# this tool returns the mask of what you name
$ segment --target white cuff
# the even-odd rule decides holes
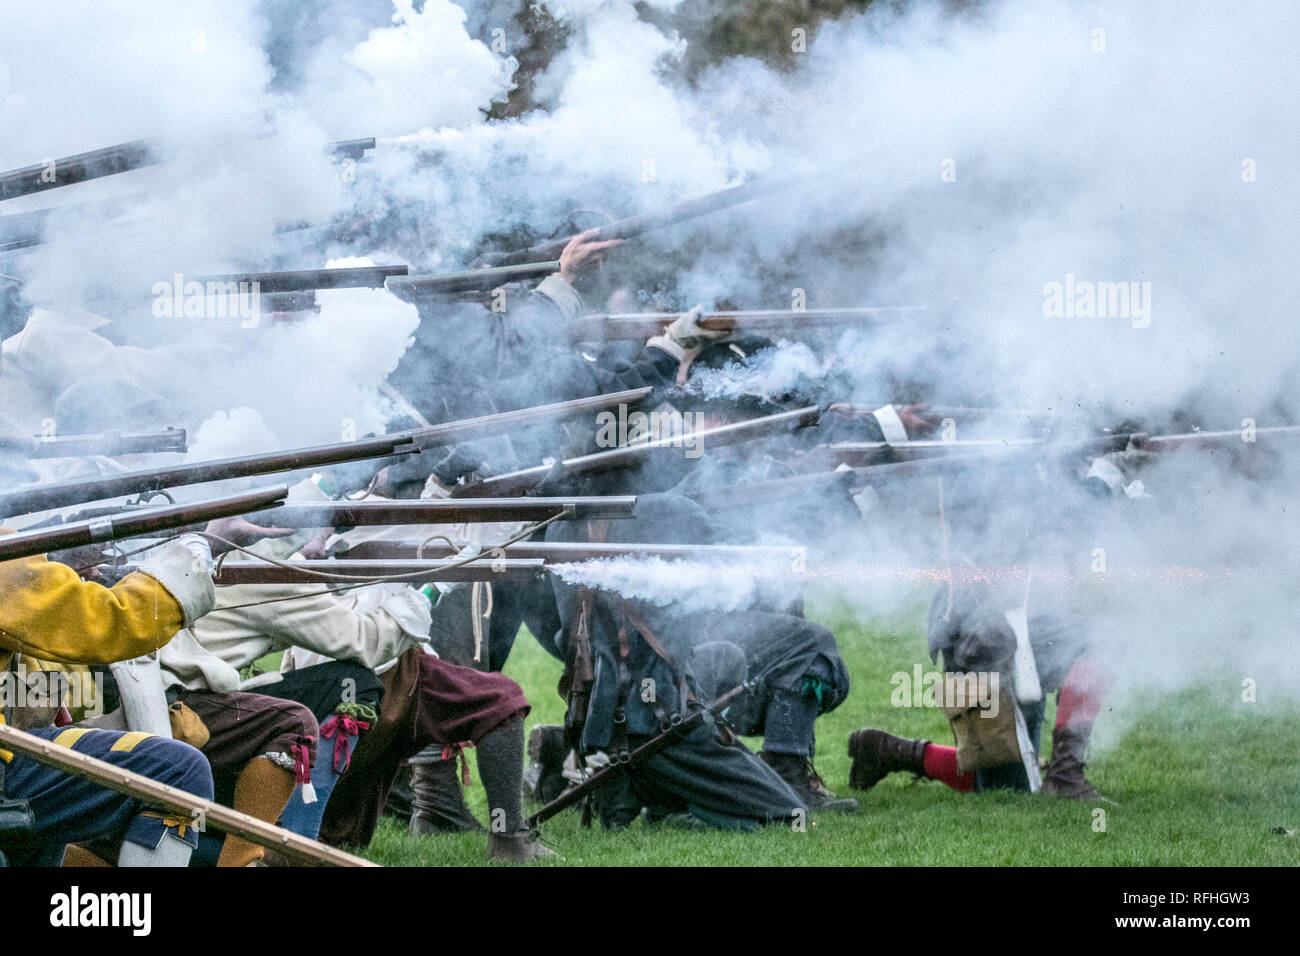
[[[647,340],[646,347],[652,347],[657,348],[681,362],[686,360],[689,351],[693,351],[697,354],[699,350],[688,350],[667,335],[658,335]]]
[[[155,550],[140,566],[140,571],[154,578],[177,600],[183,612],[183,627],[190,627],[197,620],[212,610],[215,604],[215,590],[211,575],[211,554],[206,541],[199,539],[203,544],[201,551],[186,544],[184,539],[198,536],[186,535]]]
[[[1105,457],[1098,457],[1093,461],[1085,478],[1096,478],[1105,483],[1112,493],[1117,495],[1124,491],[1125,487],[1124,475],[1118,466],[1112,461]]]
[[[566,320],[575,318],[585,310],[585,304],[580,294],[557,273],[546,277],[536,288],[536,292],[550,300],[560,311]]]
[[[177,543],[184,545],[198,561],[203,561],[207,575],[211,575],[214,567],[214,561],[209,541],[201,535],[192,533],[183,535],[177,539]]]
[[[894,444],[909,441],[909,436],[898,414],[893,405],[887,405],[874,411],[873,415],[876,419],[881,429],[885,441]]]

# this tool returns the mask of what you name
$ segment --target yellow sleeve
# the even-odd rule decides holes
[[[83,580],[70,567],[48,561],[43,555],[0,562],[0,648],[63,663],[107,664],[148,654],[167,643],[184,624],[182,606],[164,586],[148,574],[133,573],[111,588]]]

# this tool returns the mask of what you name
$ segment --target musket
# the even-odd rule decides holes
[[[376,139],[371,137],[335,141],[330,146],[330,152],[337,157],[357,160],[361,160],[365,153],[376,148]]]
[[[99,220],[119,216],[131,211],[143,196],[133,195],[91,201],[69,202],[28,211],[0,216],[0,253],[14,251],[42,244],[45,226],[52,219],[67,217],[71,215],[92,216]],[[272,230],[277,234],[332,225],[341,225],[345,220],[339,219],[323,223],[306,220],[286,220],[275,222]],[[137,222],[145,221],[137,218],[130,221]]]
[[[288,493],[287,485],[192,503],[154,508],[132,509],[121,513],[67,523],[54,527],[0,536],[0,560],[9,560],[202,524],[215,519],[258,512],[273,508],[284,500]]]
[[[652,393],[651,386],[520,409],[495,413],[474,418],[426,426],[397,433],[390,437],[403,437],[420,449],[486,438],[514,431],[522,427],[569,420],[621,406],[636,406]]]
[[[666,227],[739,205],[780,191],[795,185],[799,180],[793,176],[764,178],[721,190],[660,210],[621,219],[597,228],[595,240],[630,239],[650,231]],[[558,258],[561,251],[575,237],[571,235],[558,239],[548,240],[525,249],[492,257],[495,264],[504,266]]]
[[[999,440],[1002,450],[941,455],[907,461],[873,464],[830,471],[816,471],[795,477],[716,488],[690,496],[704,508],[719,509],[741,507],[762,502],[775,502],[797,496],[809,496],[836,487],[854,490],[895,482],[961,476],[975,470],[1030,467],[1041,462],[1102,455],[1113,452],[1134,451],[1157,452],[1185,449],[1214,450],[1234,447],[1251,448],[1261,438],[1300,438],[1300,426],[1272,426],[1253,429],[1254,442],[1247,441],[1242,429],[1153,435],[1142,431],[1095,436],[1069,442],[1024,440],[1022,444],[1009,446]]]
[[[407,275],[408,267],[404,265],[333,268],[306,270],[217,274],[187,277],[176,273],[171,294],[178,297],[189,294],[186,290],[194,290],[192,294],[225,301],[256,296],[261,309],[270,312],[304,312],[317,310],[315,291],[351,288],[383,288],[387,279]]]
[[[265,272],[219,274],[184,277],[184,285],[188,287],[192,283],[199,283],[206,294],[241,295],[253,292],[268,295],[346,288],[383,288],[388,279],[407,275],[408,267],[404,265],[368,266]]]
[[[866,485],[895,480],[908,480],[961,474],[973,468],[1011,466],[1021,466],[1045,459],[1065,459],[1076,456],[1094,456],[1123,451],[1164,452],[1180,449],[1214,450],[1239,445],[1245,449],[1262,438],[1300,438],[1300,426],[1273,426],[1253,429],[1252,440],[1247,440],[1242,429],[1155,435],[1144,432],[1133,432],[1096,436],[1065,442],[1056,441],[1016,440],[1015,445],[1004,440],[992,443],[1000,448],[979,453],[971,452],[892,463],[869,465],[854,469],[857,475]]]
[[[789,563],[795,549],[775,546],[640,543],[556,542],[522,541],[499,548],[485,547],[482,556],[496,558],[541,560],[546,568],[562,564],[621,558],[636,559],[688,560],[722,563],[731,568],[748,561]],[[350,560],[398,560],[416,558],[451,559],[466,554],[462,549],[431,543],[420,548],[417,542],[376,540],[359,542],[334,551],[335,555]]]
[[[0,748],[22,755],[73,776],[82,777],[105,788],[138,799],[148,806],[161,808],[201,829],[208,826],[272,849],[295,861],[306,864],[351,867],[372,867],[376,864],[212,801],[194,795],[146,776],[0,723]]]
[[[321,574],[373,580],[400,580],[412,584],[439,582],[458,582],[524,580],[538,577],[544,572],[542,559],[494,559],[482,558],[468,563],[452,560],[297,560],[285,563],[289,566],[250,561],[224,562],[215,579],[216,585],[348,584],[345,580],[321,578]]]
[[[1047,423],[1057,420],[1059,416],[1048,413],[1011,408],[934,405],[927,403],[921,403],[916,413],[927,418],[982,419],[1011,419],[1036,423]]]
[[[110,457],[131,454],[186,452],[188,447],[186,430],[170,427],[161,431],[125,434],[119,431],[74,435],[35,436],[38,444],[29,457],[36,459],[98,455]]]
[[[11,516],[129,495],[149,496],[170,487],[237,478],[242,478],[415,453],[433,446],[494,436],[530,425],[567,419],[623,404],[635,405],[652,391],[647,387],[422,427],[357,441],[306,447],[278,452],[201,462],[154,470],[139,470],[111,476],[99,476],[31,486],[0,495],[0,516]]]
[[[386,280],[385,287],[390,293],[407,302],[417,303],[443,296],[473,291],[485,292],[513,282],[542,279],[560,270],[558,259],[481,268],[452,273],[397,276]]]
[[[536,522],[559,516],[564,520],[629,518],[635,516],[636,496],[572,496],[562,497],[499,498],[462,500],[448,498],[294,502],[269,512],[261,518],[267,523],[286,528],[331,528],[388,525],[424,525],[503,522]]]
[[[1239,429],[1204,431],[1167,435],[1152,435],[1145,433],[1134,433],[1131,437],[1135,446],[1140,450],[1165,451],[1186,448],[1208,449],[1222,447],[1231,447],[1234,442],[1244,445],[1256,442],[1260,438],[1300,438],[1300,426],[1267,426],[1255,428],[1250,432],[1251,438],[1247,439],[1245,430]]]
[[[0,173],[0,201],[19,197],[139,169],[165,162],[163,139],[148,138],[50,160]],[[355,158],[376,145],[373,139],[336,141],[328,148],[331,153]]]
[[[706,429],[684,431],[680,434],[660,439],[630,443],[608,450],[494,476],[472,484],[454,486],[451,494],[457,498],[520,494],[538,486],[545,480],[582,476],[635,466],[668,449],[680,451],[689,445],[701,450],[705,447],[725,446],[789,432],[816,424],[823,410],[818,406],[807,407]]]
[[[631,751],[621,755],[622,759],[606,765],[526,818],[525,822],[530,830],[535,830],[543,823],[568,807],[576,805],[618,773],[630,772],[647,759],[689,734],[702,724],[706,713],[718,716],[742,695],[752,691],[775,663],[720,696],[707,706],[695,710],[684,718],[674,715],[679,721],[672,724],[671,719],[662,725],[659,733]]]
[[[341,528],[405,525],[420,526],[449,524],[542,521],[555,516],[558,520],[633,518],[635,511],[635,496],[577,496],[564,498],[402,499],[331,500],[288,503],[271,509],[259,518],[264,524],[296,529]],[[38,524],[25,526],[23,531],[35,531],[106,519],[118,519],[143,512],[149,506],[139,502],[81,509],[69,515],[56,515]]]
[[[940,419],[951,418],[957,421],[968,422],[972,420],[987,421],[1010,421],[1039,428],[1061,422],[1063,415],[1010,408],[962,406],[932,404],[927,402],[893,401],[881,401],[876,403],[832,404],[831,409],[849,417],[865,417],[883,406],[912,407],[918,416],[928,419]]]
[[[163,161],[157,153],[158,140],[142,139],[47,161],[0,173],[0,201],[146,167]]]
[[[853,466],[861,466],[892,461],[908,461],[969,452],[992,453],[1047,445],[1046,439],[1016,438],[999,439],[910,440],[899,442],[878,441],[833,443],[810,450],[809,455],[824,455],[832,461]]]
[[[888,306],[884,307],[839,308],[795,310],[706,311],[698,320],[698,326],[710,331],[795,331],[843,326],[873,320],[885,316],[926,311],[924,306]],[[578,341],[629,339],[645,339],[659,334],[683,313],[675,312],[585,314],[567,324],[571,340]]]
[[[39,244],[47,221],[52,217],[74,213],[101,216],[116,215],[125,211],[129,206],[118,198],[68,203],[0,216],[0,252],[7,252]]]
[[[13,516],[128,495],[150,496],[171,487],[238,478],[244,478],[419,452],[409,439],[400,434],[358,441],[306,447],[284,451],[179,465],[155,470],[140,470],[109,476],[97,476],[28,486],[0,495],[0,516]]]

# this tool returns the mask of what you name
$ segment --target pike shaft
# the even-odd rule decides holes
[[[0,746],[72,775],[82,777],[116,792],[141,799],[152,805],[183,816],[186,821],[202,820],[204,824],[268,848],[301,863],[346,867],[372,867],[378,865],[358,857],[301,836],[215,802],[198,797],[140,774],[110,764],[0,723]]]

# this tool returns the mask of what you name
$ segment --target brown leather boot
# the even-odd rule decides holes
[[[924,753],[929,741],[897,737],[876,729],[864,729],[850,734],[847,754],[853,759],[850,770],[850,786],[855,789],[868,790],[890,773],[897,771],[911,772],[919,776],[924,776]]]
[[[488,859],[497,859],[513,863],[529,862],[538,859],[557,856],[554,852],[540,843],[533,834],[526,830],[520,830],[513,833],[490,833],[488,847]]]
[[[295,774],[264,757],[259,757],[249,761],[236,780],[233,808],[269,823],[276,823],[294,792]],[[226,835],[217,864],[218,867],[240,867],[260,865],[265,852],[262,847],[233,835]]]
[[[808,756],[761,751],[759,756],[769,766],[796,792],[808,810],[815,811],[823,810],[832,812],[855,813],[859,811],[859,803],[853,798],[839,798],[826,787],[822,779],[814,770]]]
[[[1051,755],[1043,780],[1041,792],[1047,795],[1082,801],[1096,801],[1113,802],[1102,796],[1084,776],[1085,756],[1092,729],[1091,724],[1077,724],[1064,728],[1058,727],[1053,730]]]

